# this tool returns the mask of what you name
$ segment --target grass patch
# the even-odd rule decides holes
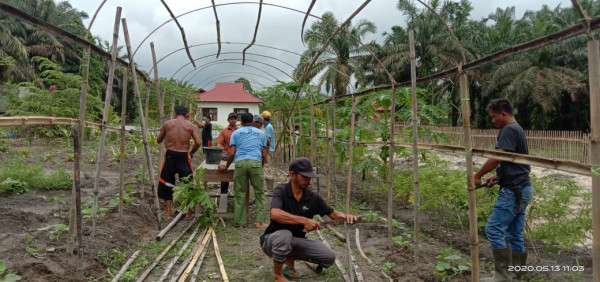
[[[27,189],[32,188],[32,189],[47,190],[70,189],[73,181],[71,174],[65,170],[64,166],[60,166],[58,170],[53,172],[45,173],[40,165],[36,164],[26,164],[18,160],[12,160],[0,166],[0,182],[10,178],[11,179],[23,183]]]

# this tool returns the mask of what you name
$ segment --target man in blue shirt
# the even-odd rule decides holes
[[[272,158],[272,155],[275,150],[275,145],[276,147],[275,140],[274,129],[270,121],[271,116],[271,112],[264,110],[261,115],[264,119],[264,128],[270,141],[270,145],[268,150],[269,154],[267,156],[267,161],[264,168],[266,185],[271,191],[273,189],[274,183],[272,172],[269,160]]]
[[[267,151],[267,139],[264,133],[260,130],[252,126],[253,116],[251,113],[245,113],[241,115],[241,121],[242,127],[232,133],[230,141],[230,146],[226,165],[220,164],[217,169],[223,170],[227,170],[231,163],[235,163],[234,178],[234,190],[235,194],[234,207],[234,226],[242,226],[247,224],[245,204],[248,182],[253,186],[255,194],[256,220],[256,228],[262,228],[266,227],[264,222],[266,216],[264,186],[264,177],[263,166],[266,161]]]

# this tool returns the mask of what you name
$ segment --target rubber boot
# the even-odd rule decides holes
[[[511,265],[511,252],[509,248],[504,248],[502,249],[492,249],[495,267],[495,271],[492,277],[486,278],[481,279],[480,281],[485,282],[512,282],[512,276],[510,272],[508,272],[508,266]]]
[[[219,207],[217,213],[227,213],[228,195],[226,194],[221,194],[220,196],[219,203]]]
[[[512,265],[519,266],[525,266],[527,261],[527,253],[525,252],[518,252],[513,250],[512,253]],[[522,281],[525,272],[521,271],[518,271],[514,273],[514,278],[518,281]]]

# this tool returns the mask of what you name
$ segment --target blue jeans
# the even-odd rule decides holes
[[[533,196],[533,186],[527,186],[522,188],[522,200],[520,210],[516,211],[515,200],[515,195],[513,191],[507,188],[501,188],[494,206],[493,211],[486,225],[485,230],[487,236],[493,249],[498,249],[506,248],[506,242],[504,236],[507,237],[510,243],[511,250],[520,252],[524,252],[524,246],[523,231],[525,223],[525,211]]]

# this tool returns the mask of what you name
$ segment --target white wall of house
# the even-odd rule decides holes
[[[212,123],[221,127],[225,127],[228,125],[227,118],[228,114],[234,111],[234,108],[247,108],[251,114],[259,114],[259,103],[212,103],[202,102],[198,104],[199,110],[199,117],[200,119],[204,108],[217,108],[217,117],[212,117]]]

